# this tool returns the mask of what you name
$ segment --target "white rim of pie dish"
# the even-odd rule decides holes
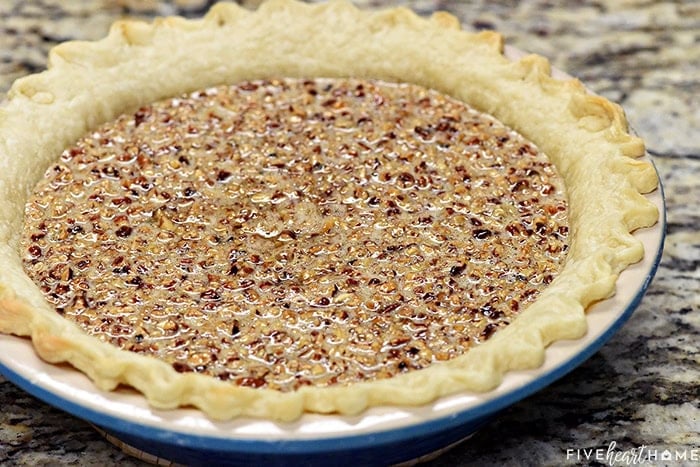
[[[546,349],[544,364],[538,369],[508,372],[499,386],[488,393],[458,393],[418,407],[373,407],[356,416],[305,414],[295,422],[280,422],[248,418],[240,418],[225,422],[214,421],[196,409],[157,410],[150,407],[143,396],[129,389],[108,392],[97,389],[87,376],[67,365],[56,365],[45,362],[38,357],[29,339],[0,334],[0,371],[7,379],[34,396],[71,414],[108,430],[192,449],[226,452],[270,453],[272,442],[278,455],[297,453],[330,452],[341,446],[345,450],[389,443],[404,439],[413,439],[437,430],[460,426],[488,416],[532,394],[568,373],[595,353],[628,319],[641,300],[655,273],[662,255],[666,222],[663,189],[659,181],[659,189],[645,196],[660,210],[660,221],[650,228],[640,229],[633,235],[642,242],[646,253],[642,261],[625,269],[619,276],[615,295],[590,307],[587,311],[588,333],[580,339],[556,341]],[[506,46],[506,56],[515,60],[526,54],[522,51]],[[565,79],[571,77],[553,68],[553,77]]]

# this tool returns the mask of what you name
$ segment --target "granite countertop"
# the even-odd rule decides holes
[[[547,56],[558,67],[581,79],[593,90],[623,105],[636,132],[644,137],[665,186],[668,215],[668,234],[662,262],[652,285],[631,319],[599,352],[566,377],[503,412],[470,439],[433,461],[431,465],[587,465],[582,449],[607,448],[614,441],[618,450],[641,448],[686,452],[687,460],[666,462],[659,456],[655,464],[690,465],[700,458],[700,268],[700,4],[696,1],[646,1],[592,0],[555,2],[544,0],[451,2],[420,0],[401,2],[424,14],[440,8],[456,14],[468,29],[492,28],[504,34],[511,45]],[[48,50],[58,42],[73,39],[96,39],[104,36],[113,20],[126,17],[148,17],[165,14],[202,15],[210,2],[194,0],[84,0],[67,2],[58,0],[0,0],[0,100],[14,79],[44,69]],[[29,396],[0,376],[0,465],[145,465],[115,448],[88,425]],[[382,1],[361,1],[361,5],[388,5]]]

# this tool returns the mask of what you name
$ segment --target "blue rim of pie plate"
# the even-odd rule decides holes
[[[193,424],[173,423],[167,412],[151,411],[160,415],[153,419],[141,420],[138,415],[140,409],[116,412],[108,407],[110,398],[119,397],[118,393],[105,393],[94,388],[88,390],[106,400],[106,404],[85,399],[68,384],[51,384],[55,374],[79,373],[69,367],[54,366],[36,358],[27,339],[0,334],[0,373],[20,388],[49,404],[95,425],[137,452],[145,452],[144,460],[156,458],[184,464],[251,465],[335,465],[339,464],[386,465],[420,459],[442,451],[469,436],[501,410],[534,393],[567,374],[590,357],[620,329],[640,303],[656,272],[662,256],[666,224],[665,198],[660,180],[658,190],[646,196],[659,208],[660,220],[654,227],[639,230],[634,235],[644,243],[646,254],[641,262],[631,266],[620,275],[615,296],[592,306],[587,312],[589,319],[589,333],[578,341],[558,341],[547,347],[545,363],[540,369],[507,373],[500,387],[486,394],[449,396],[421,408],[373,408],[355,417],[307,414],[293,424],[266,422],[249,419],[234,423],[253,426],[261,423],[274,428],[268,437],[258,428],[249,433],[227,430],[199,430],[204,415],[189,409],[176,409],[187,418],[193,418]],[[29,348],[30,363],[13,358],[12,347],[17,345]],[[392,411],[400,415],[398,423],[372,424],[371,419],[391,416]],[[324,432],[322,426],[328,420],[341,423],[342,428]],[[315,424],[322,427],[304,434],[304,425]],[[590,323],[602,316],[605,321],[596,329]]]

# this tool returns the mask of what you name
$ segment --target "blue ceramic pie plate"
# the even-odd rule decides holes
[[[437,454],[469,436],[502,409],[534,393],[570,372],[596,352],[627,320],[640,302],[655,273],[661,258],[666,225],[663,192],[660,188],[647,196],[658,208],[662,218],[654,227],[637,231],[635,235],[645,246],[644,260],[626,269],[618,278],[616,295],[596,304],[587,311],[588,331],[583,338],[573,341],[558,341],[547,347],[545,362],[539,369],[509,372],[499,387],[485,394],[459,393],[420,407],[375,407],[355,416],[306,414],[291,424],[244,418],[226,422],[215,422],[194,409],[160,411],[149,407],[142,396],[128,389],[106,392],[98,390],[85,375],[68,366],[51,365],[39,359],[28,339],[0,334],[0,374],[30,394],[56,407],[93,424],[109,439],[133,455],[154,463],[167,461],[190,465],[387,465],[418,461]],[[506,53],[513,58],[523,53],[509,48]],[[555,70],[555,76],[566,77],[563,73]]]

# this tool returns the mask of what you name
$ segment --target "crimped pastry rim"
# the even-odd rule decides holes
[[[103,41],[63,43],[50,52],[49,71],[17,80],[0,112],[0,197],[5,200],[0,217],[0,258],[6,266],[0,273],[0,332],[31,336],[38,355],[50,362],[67,361],[87,374],[101,389],[110,390],[123,383],[137,388],[155,408],[173,408],[192,404],[216,420],[247,416],[291,421],[305,412],[353,414],[375,405],[420,405],[456,391],[488,391],[499,385],[505,371],[538,367],[543,362],[545,346],[556,340],[580,338],[586,331],[585,307],[612,294],[618,273],[643,257],[642,244],[629,233],[658,220],[657,208],[639,194],[653,190],[658,180],[651,164],[635,159],[645,153],[642,141],[628,134],[623,110],[605,99],[588,94],[579,81],[555,81],[545,58],[530,55],[514,63],[503,57],[502,38],[493,32],[470,34],[460,31],[456,19],[442,12],[424,20],[401,8],[365,13],[342,1],[310,6],[289,0],[265,2],[255,14],[230,4],[217,4],[203,20],[161,19],[153,23],[117,22]],[[454,360],[388,379],[330,388],[306,387],[291,393],[234,386],[204,375],[180,374],[160,360],[117,349],[86,334],[54,312],[22,270],[17,248],[24,202],[34,184],[60,150],[89,129],[148,102],[219,83],[278,76],[347,76],[409,81],[446,92],[500,119],[534,142],[551,157],[566,183],[570,198],[572,236],[571,247],[564,270],[533,305],[491,339]],[[166,66],[183,57],[193,58],[182,70]],[[96,85],[93,97],[82,85]],[[429,56],[419,53],[418,46],[431,51]]]

